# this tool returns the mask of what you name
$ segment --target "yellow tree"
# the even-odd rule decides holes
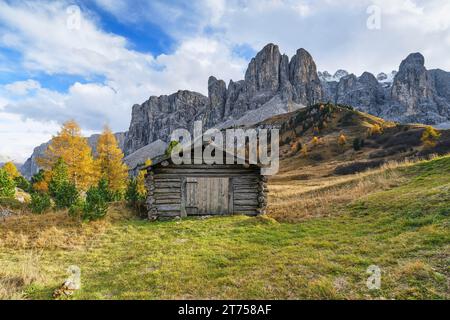
[[[303,144],[301,150],[301,154],[305,157],[309,156],[308,155],[308,148],[306,144]]]
[[[78,124],[75,121],[71,120],[63,124],[60,132],[52,140],[43,157],[37,159],[38,165],[49,172],[60,157],[67,165],[68,169],[69,180],[82,190],[86,190],[98,180],[95,170],[94,164],[94,160],[92,156],[92,151],[86,139],[81,134],[81,130]]]
[[[112,191],[121,192],[125,190],[128,176],[128,167],[123,162],[124,155],[119,147],[116,139],[109,127],[105,126],[104,130],[98,140],[97,147],[97,153],[98,157],[97,159],[98,171],[101,177],[107,180]]]
[[[426,126],[425,130],[422,135],[421,140],[426,148],[431,148],[435,147],[441,135],[437,130],[430,126]]]
[[[8,162],[4,164],[3,168],[10,177],[14,179],[20,176],[21,175],[18,170],[16,166],[15,166],[13,162]]]
[[[376,124],[372,125],[369,129],[369,136],[371,136],[378,135],[383,133],[383,129],[379,124]]]
[[[145,170],[140,170],[140,171],[137,178],[137,186],[138,192],[141,196],[145,196],[147,192],[145,184],[145,174],[146,174]],[[151,165],[152,163],[153,162],[149,159],[148,158],[145,162],[145,165],[146,167]]]
[[[317,146],[320,142],[320,139],[316,136],[314,137],[313,137],[312,141],[313,145]]]
[[[341,148],[344,148],[345,144],[346,146],[347,140],[346,136],[342,133],[341,133],[338,139],[338,143]]]

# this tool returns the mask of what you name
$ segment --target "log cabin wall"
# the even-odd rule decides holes
[[[261,169],[257,166],[231,165],[178,165],[168,164],[164,166],[159,164],[147,169],[146,183],[148,192],[147,203],[149,219],[193,216],[204,215],[227,215],[236,214],[255,215],[264,214],[267,204],[267,179],[261,175]]]

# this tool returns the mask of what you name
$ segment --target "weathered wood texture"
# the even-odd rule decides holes
[[[216,215],[239,214],[254,215],[263,214],[267,205],[267,187],[266,183],[267,179],[260,174],[260,168],[255,166],[231,165],[179,165],[168,164],[164,166],[158,165],[147,170],[146,183],[148,191],[147,205],[150,219],[195,215]]]

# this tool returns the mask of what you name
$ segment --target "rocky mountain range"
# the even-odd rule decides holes
[[[132,117],[128,133],[119,133],[121,146],[126,156],[136,162],[145,161],[145,152],[138,152],[139,156],[129,156],[157,140],[167,142],[172,131],[179,128],[192,129],[194,121],[202,119],[205,128],[217,127],[222,128],[243,125],[252,125],[276,115],[296,110],[318,102],[327,102],[350,105],[360,110],[386,119],[405,123],[444,124],[450,122],[450,73],[440,70],[426,70],[424,57],[419,53],[410,54],[401,64],[398,71],[375,76],[367,71],[359,77],[344,70],[339,70],[333,75],[325,71],[319,73],[311,55],[305,49],[299,49],[292,58],[281,53],[277,45],[268,44],[250,61],[244,79],[236,82],[232,80],[227,84],[222,80],[210,77],[208,81],[208,96],[189,91],[179,91],[171,95],[153,96],[143,103],[132,106]],[[22,169],[28,175],[36,171],[37,167],[34,160],[46,145],[36,148],[31,158],[27,160]]]
[[[322,100],[323,96],[322,86],[318,76],[316,66],[310,54],[305,49],[299,49],[292,58],[280,53],[278,46],[269,44],[250,61],[244,80],[235,82],[231,80],[228,85],[222,80],[210,77],[208,81],[208,97],[195,92],[181,91],[168,96],[152,97],[142,104],[133,106],[131,123],[125,144],[125,154],[130,154],[158,139],[167,141],[171,132],[175,129],[182,128],[192,129],[194,121],[203,120],[206,128],[217,127],[225,127],[242,124],[254,124],[274,115],[295,110]]]

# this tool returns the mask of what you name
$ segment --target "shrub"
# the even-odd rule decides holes
[[[302,143],[299,141],[297,141],[291,145],[291,152],[296,153],[298,153],[302,148]]]
[[[48,189],[51,196],[54,199],[56,207],[60,209],[70,208],[73,204],[77,202],[79,198],[79,194],[77,189],[75,185],[69,181],[68,174],[68,168],[66,164],[63,159],[59,158],[53,167],[51,173],[51,177],[50,181],[48,185]]]
[[[361,144],[361,140],[359,138],[355,138],[353,141],[353,148],[356,152],[357,151],[361,150],[362,146]]]
[[[31,185],[29,181],[22,176],[19,176],[14,179],[15,181],[16,186],[26,192],[30,192],[31,190]]]
[[[134,178],[130,179],[129,179],[125,196],[125,198],[129,206],[133,208],[137,208],[139,203],[143,201],[144,200],[141,194],[139,193],[138,188],[138,180]]]
[[[4,169],[0,169],[0,197],[10,198],[14,197],[15,193],[15,187],[16,187],[15,183],[13,179]]]
[[[57,208],[62,209],[69,208],[78,201],[79,197],[79,193],[75,185],[67,181],[65,182],[64,182],[60,185],[58,187],[52,194],[55,204]]]
[[[98,183],[98,190],[101,195],[106,202],[110,202],[114,201],[115,197],[115,194],[110,189],[108,180],[106,178],[102,178]]]
[[[369,136],[379,135],[383,133],[383,130],[381,126],[377,124],[375,124],[371,126],[369,130]]]
[[[437,130],[430,126],[426,126],[425,130],[422,135],[421,140],[423,143],[425,148],[432,148],[436,146],[439,139],[441,135]]]
[[[347,144],[347,139],[345,135],[343,133],[341,134],[340,135],[338,139],[338,143],[341,147],[345,146],[346,142]]]
[[[88,221],[97,220],[103,218],[107,213],[108,208],[108,204],[98,187],[91,187],[88,191],[86,195],[86,202],[83,209],[83,219]]]
[[[32,193],[31,198],[30,208],[32,212],[37,214],[41,214],[47,211],[51,208],[51,201],[50,197],[46,194]]]
[[[76,218],[82,218],[84,214],[84,210],[85,204],[84,200],[78,199],[79,200],[70,207],[68,212],[69,216]]]

